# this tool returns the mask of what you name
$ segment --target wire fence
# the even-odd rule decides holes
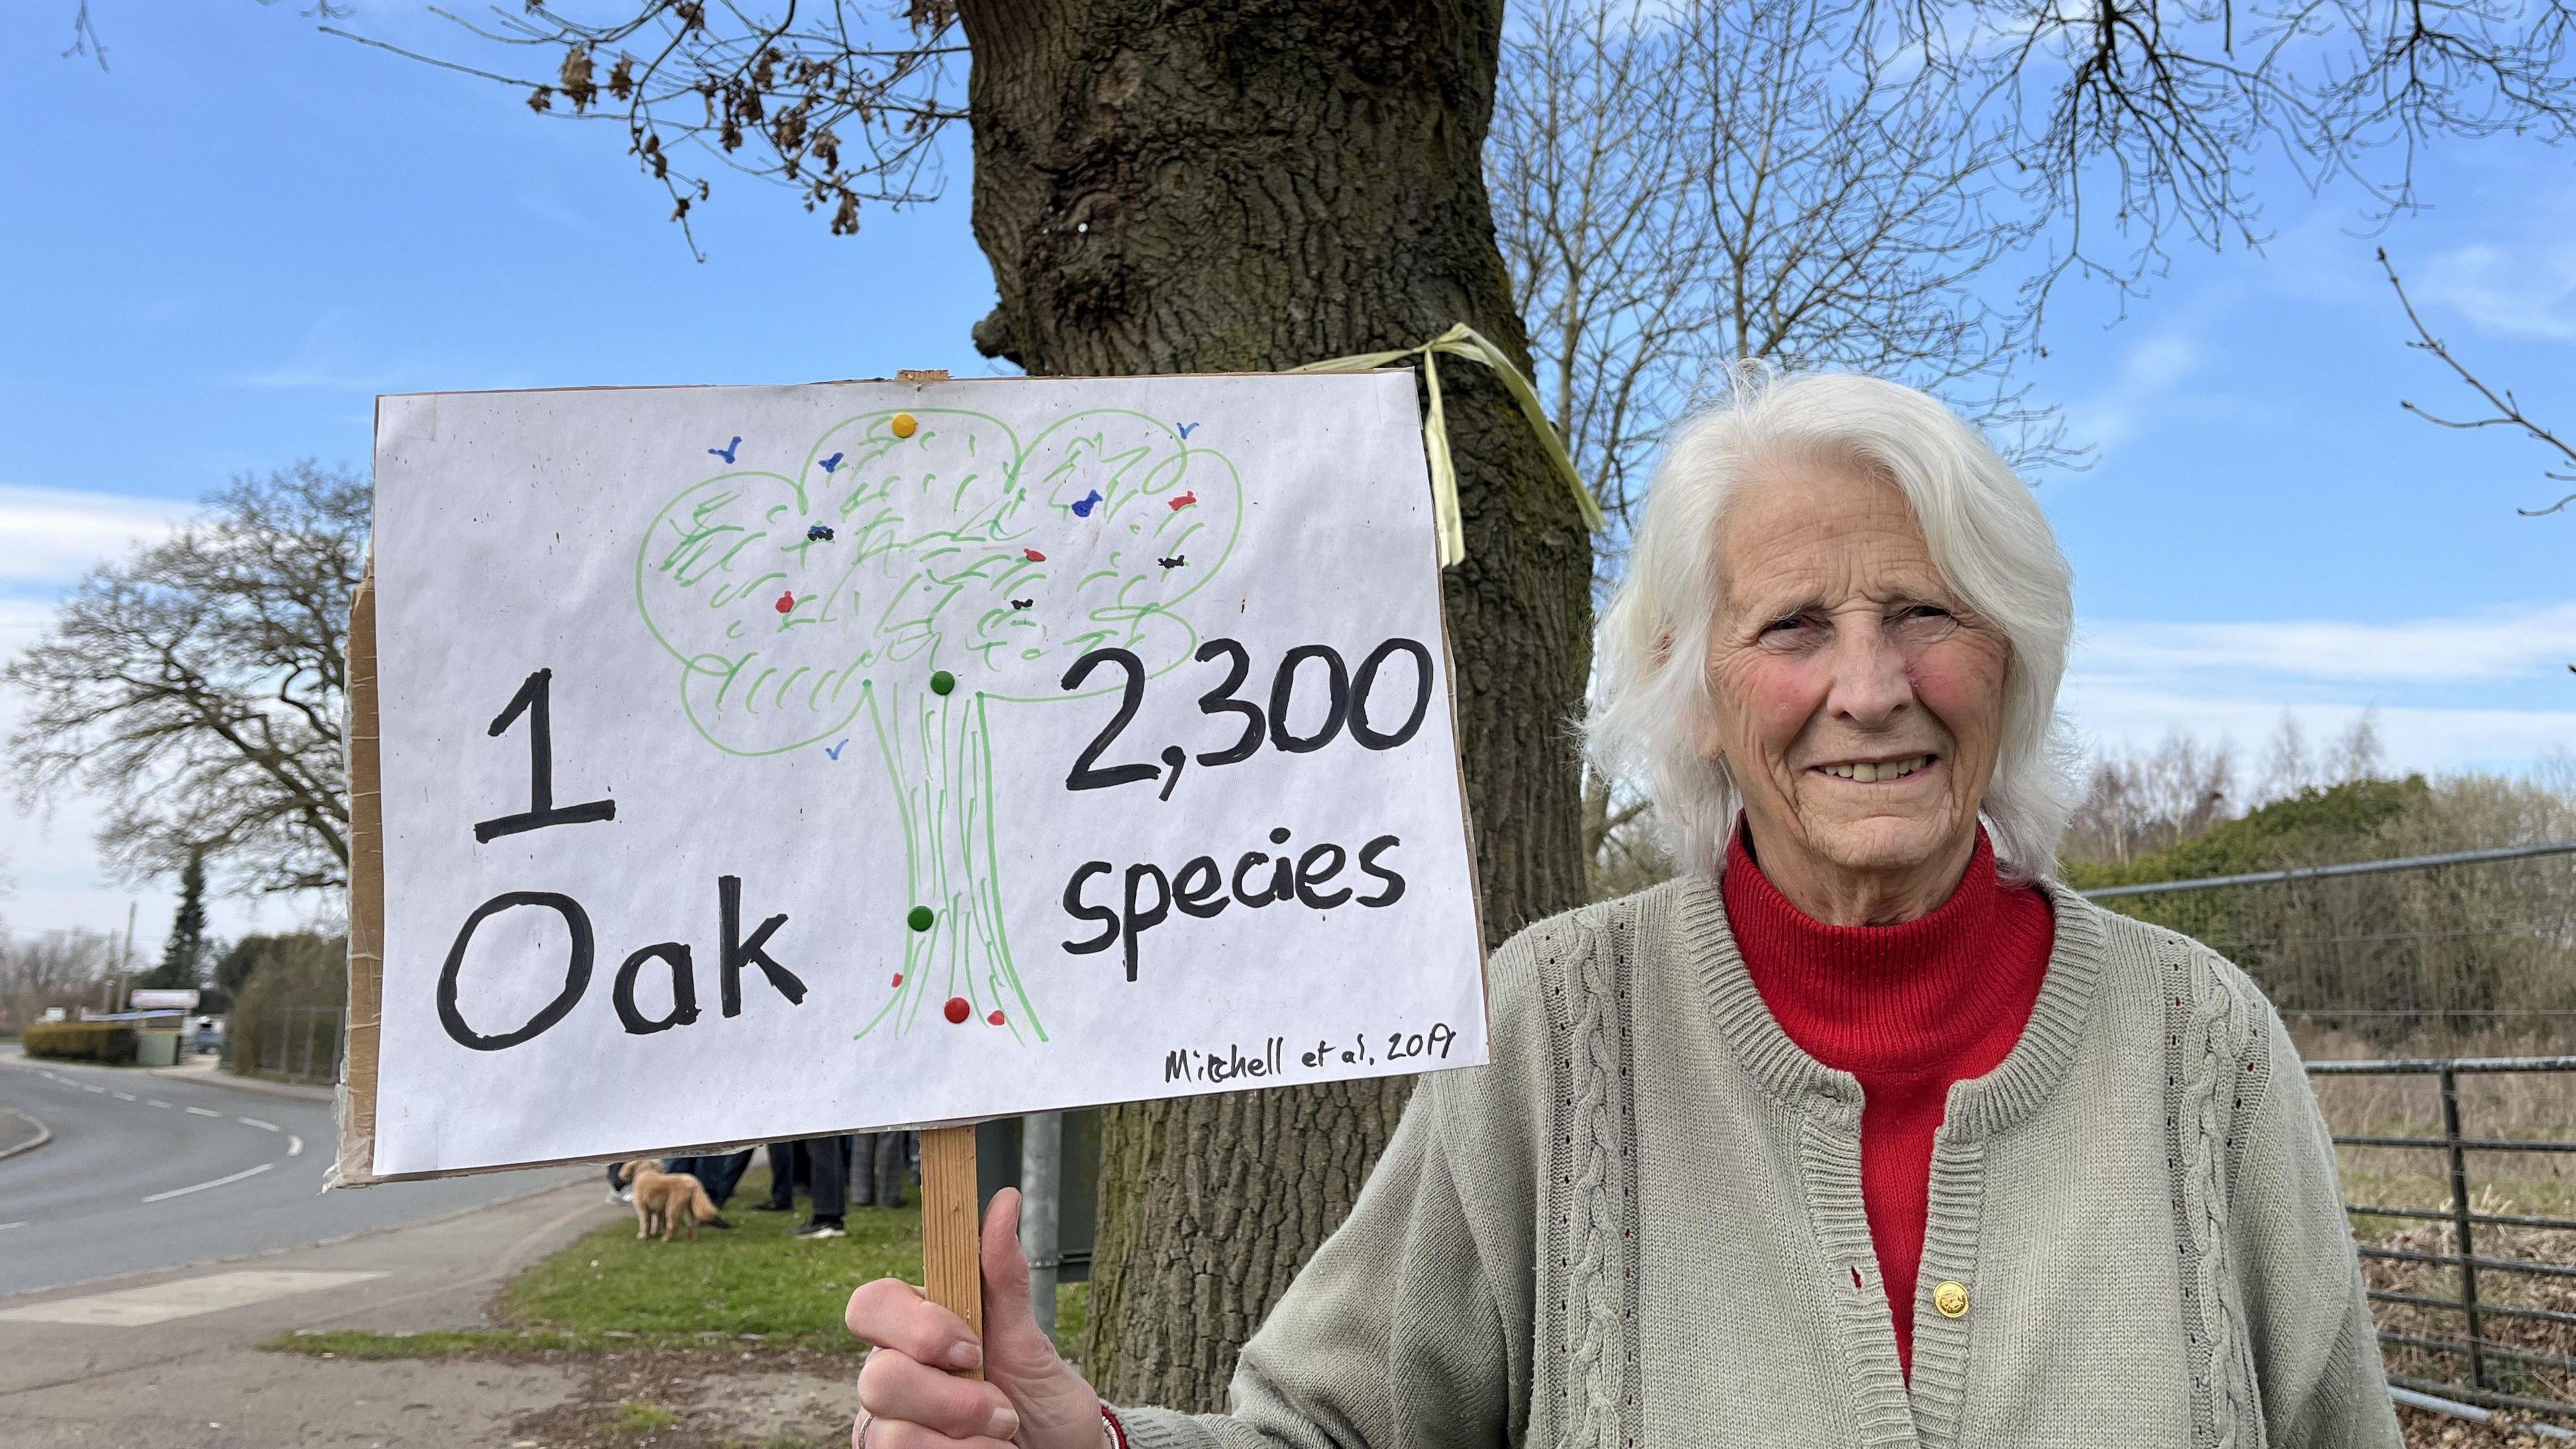
[[[233,1071],[323,1085],[337,1083],[345,1018],[345,1008],[334,1006],[276,1006],[259,1013],[242,1039],[227,1042],[231,1054],[225,1064]]]
[[[2439,1090],[2440,1135],[2337,1133],[2332,1138],[2341,1147],[2439,1154],[2448,1198],[2437,1208],[2353,1201],[2347,1211],[2357,1221],[2357,1251],[2366,1262],[2435,1269],[2436,1274],[2382,1274],[2369,1296],[2400,1311],[2382,1318],[2383,1352],[2394,1350],[2388,1381],[2394,1386],[2490,1408],[2576,1418],[2569,1376],[2576,1373],[2576,1292],[2498,1291],[2498,1280],[2576,1287],[2576,1262],[2480,1250],[2480,1241],[2537,1244],[2576,1230],[2576,1218],[2481,1210],[2471,1194],[2470,1154],[2576,1154],[2576,1140],[2554,1137],[2473,1135],[2463,1127],[2460,1084],[2462,1076],[2508,1074],[2576,1074],[2576,1056],[2317,1062],[2307,1064],[2311,1077],[2433,1077]],[[2445,1230],[2429,1242],[2379,1238],[2358,1232],[2363,1219],[2434,1224]],[[2438,1363],[2459,1371],[2431,1376],[2404,1370]],[[2447,1276],[2447,1293],[2423,1291],[2436,1285],[2413,1280]],[[2456,1324],[2456,1332],[2421,1331]]]

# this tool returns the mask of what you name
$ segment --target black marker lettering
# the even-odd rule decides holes
[[[785,913],[774,915],[761,924],[746,941],[740,938],[741,880],[736,876],[719,877],[720,917],[722,954],[720,966],[720,1006],[723,1017],[731,1018],[740,1015],[740,973],[745,965],[756,965],[770,984],[793,1005],[801,1002],[806,994],[805,983],[769,956],[764,948],[771,935],[790,918]]]
[[[499,1051],[534,1038],[562,1019],[583,994],[592,971],[594,944],[590,921],[582,907],[569,896],[553,892],[518,891],[499,894],[476,909],[464,922],[445,959],[437,985],[436,1002],[439,1019],[451,1038],[467,1048],[482,1051]],[[490,1037],[476,1032],[465,1022],[458,1004],[459,977],[465,954],[479,925],[492,915],[519,906],[537,906],[554,910],[563,918],[571,936],[564,986],[557,996],[518,1029]]]
[[[1207,662],[1222,654],[1229,659],[1228,673],[1221,683],[1201,696],[1199,704],[1204,714],[1235,713],[1244,717],[1244,730],[1233,744],[1222,749],[1199,754],[1196,761],[1205,767],[1234,763],[1257,752],[1266,732],[1266,722],[1259,706],[1233,697],[1249,671],[1249,653],[1234,639],[1217,638],[1203,643],[1194,656],[1198,662]]]
[[[1068,880],[1062,899],[1065,911],[1077,919],[1094,920],[1103,924],[1100,936],[1087,941],[1067,941],[1061,944],[1071,954],[1093,954],[1107,949],[1119,939],[1118,914],[1112,907],[1086,905],[1082,898],[1083,887],[1092,876],[1110,873],[1113,868],[1107,861],[1090,861],[1078,868]]]
[[[540,669],[530,674],[502,712],[492,720],[487,733],[497,739],[524,711],[529,717],[530,778],[528,811],[479,822],[473,827],[477,842],[486,843],[500,837],[551,826],[612,820],[616,811],[613,799],[602,799],[564,807],[553,805],[550,705],[551,669]]]
[[[1270,738],[1275,747],[1287,753],[1306,753],[1322,749],[1341,731],[1349,707],[1350,680],[1346,666],[1336,651],[1323,644],[1294,646],[1284,654],[1274,676],[1270,701]],[[1289,716],[1299,665],[1308,659],[1322,659],[1327,665],[1327,715],[1312,735],[1299,737],[1290,730]]]
[[[1187,862],[1172,880],[1174,902],[1184,913],[1201,918],[1215,917],[1231,903],[1226,896],[1222,872],[1212,857],[1203,855]]]
[[[1259,863],[1270,860],[1271,856],[1262,852],[1246,852],[1239,859],[1232,876],[1232,891],[1234,898],[1249,907],[1258,908],[1280,898],[1281,892],[1258,896],[1248,893],[1245,884],[1246,875],[1258,868]]]
[[[1161,870],[1152,864],[1131,864],[1125,873],[1124,910],[1122,920],[1126,979],[1131,982],[1137,979],[1139,938],[1144,931],[1160,924],[1167,917],[1171,898],[1169,883]],[[1153,882],[1156,898],[1149,909],[1139,910],[1140,884],[1149,879]]]
[[[1427,648],[1416,640],[1390,637],[1368,655],[1354,677],[1349,727],[1352,737],[1368,749],[1379,751],[1396,748],[1413,738],[1425,720],[1432,694],[1432,662]],[[1417,679],[1412,707],[1404,722],[1391,732],[1381,733],[1370,724],[1369,705],[1381,665],[1398,649],[1413,657]]]
[[[694,1022],[700,1013],[696,1003],[691,947],[677,942],[664,942],[640,948],[623,962],[614,981],[613,1002],[621,1023],[628,1034],[645,1035]],[[673,1004],[670,1014],[660,1019],[647,1018],[638,1007],[635,996],[638,977],[645,963],[661,958],[670,966]]]
[[[1296,868],[1296,896],[1303,904],[1318,910],[1330,909],[1351,898],[1353,891],[1347,887],[1331,892],[1318,892],[1313,887],[1336,877],[1349,859],[1342,846],[1328,842],[1311,847],[1299,858]]]
[[[1391,834],[1371,839],[1359,852],[1358,863],[1362,871],[1385,882],[1385,887],[1378,895],[1359,897],[1359,904],[1370,907],[1383,907],[1392,904],[1403,896],[1406,886],[1404,878],[1399,874],[1378,864],[1378,857],[1384,852],[1400,844],[1400,838]]]

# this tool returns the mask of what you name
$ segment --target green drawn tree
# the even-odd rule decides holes
[[[749,757],[874,746],[894,787],[907,861],[907,904],[888,924],[906,943],[884,1005],[857,1033],[910,1030],[928,1003],[1044,1042],[1047,1031],[1014,961],[1001,910],[988,701],[1066,700],[1122,690],[1125,669],[1097,665],[1068,689],[1068,669],[1095,649],[1126,649],[1153,675],[1190,659],[1200,638],[1176,608],[1220,572],[1237,539],[1240,478],[1224,456],[1187,442],[1180,425],[1112,408],[1066,416],[1023,444],[1001,420],[971,412],[927,407],[864,413],[824,431],[789,472],[750,466],[779,448],[767,439],[740,439],[734,466],[681,491],[655,518],[637,553],[637,601],[647,627],[676,662],[676,698],[699,735],[728,756]]]

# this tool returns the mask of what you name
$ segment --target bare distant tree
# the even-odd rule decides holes
[[[2253,793],[2253,803],[2259,804],[2295,795],[2306,789],[2325,789],[2340,784],[2379,777],[2383,767],[2383,751],[2374,711],[2364,710],[2340,736],[2311,748],[2297,719],[2286,711],[2265,753],[2263,766]]]
[[[85,997],[119,961],[119,939],[107,933],[79,931],[48,931],[23,933],[0,933],[0,1019],[17,1028],[41,1017],[46,1007],[85,1005]]]
[[[123,562],[101,566],[84,579],[43,636],[0,673],[29,703],[10,744],[22,794],[31,804],[74,780],[107,803],[98,843],[111,865],[132,879],[176,873],[198,854],[219,862],[238,887],[268,892],[344,885],[348,853],[342,750],[345,627],[364,562],[370,498],[363,478],[306,463],[259,478],[241,477],[212,500],[210,514]]]
[[[1615,527],[1599,573],[1608,582],[1665,427],[1727,361],[1757,357],[1793,367],[1834,366],[1905,379],[1947,396],[1969,416],[2010,431],[2036,420],[2009,384],[2011,360],[2031,342],[2028,310],[1999,310],[1981,298],[2016,281],[1987,275],[2033,240],[2039,222],[1996,177],[2013,159],[2010,129],[1975,114],[1972,77],[1901,57],[1883,9],[1866,0],[1669,0],[1532,0],[1508,31],[1488,168],[1499,236],[1531,334],[1543,397]],[[2055,436],[2006,439],[2046,454]]]
[[[2482,380],[2432,332],[2405,291],[2404,285],[2383,247],[2376,255],[2417,337],[2406,346],[2432,355],[2484,401],[2487,411],[2472,417],[2453,417],[2436,414],[2410,401],[2401,401],[2401,407],[2441,427],[2470,431],[2499,427],[2520,432],[2558,457],[2560,467],[2544,467],[2543,476],[2558,483],[2576,483],[2576,446],[2527,413],[2511,387],[2497,388]],[[2576,501],[2576,492],[2570,492],[2544,507],[2516,509],[2525,516],[2536,517],[2560,512]]]
[[[2199,835],[2239,812],[2233,745],[2223,739],[2212,747],[2177,729],[2151,750],[2117,752],[2097,757],[2089,771],[2087,797],[2070,823],[2061,850],[2067,860],[2127,863],[2138,855],[2159,851]]]

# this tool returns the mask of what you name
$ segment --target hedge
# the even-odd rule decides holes
[[[132,1026],[112,1022],[38,1022],[26,1026],[23,1044],[28,1057],[99,1062],[110,1064],[131,1064],[137,1057],[137,1034]]]

